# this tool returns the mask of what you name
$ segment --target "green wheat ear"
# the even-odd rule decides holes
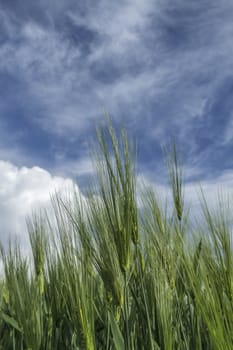
[[[179,158],[177,153],[177,149],[175,144],[172,145],[167,151],[167,164],[170,183],[172,189],[172,193],[173,199],[174,204],[178,220],[181,221],[183,216],[184,203],[183,186],[183,173]]]
[[[168,160],[168,166],[174,209],[171,215],[167,209],[169,202],[162,203],[160,194],[153,189],[143,186],[139,194],[141,205],[139,210],[136,198],[137,189],[135,158],[124,131],[118,135],[108,119],[106,127],[98,129],[95,159],[96,177],[81,200],[75,192],[73,201],[62,198],[57,194],[52,200],[53,216],[47,212],[41,212],[27,220],[32,260],[25,257],[17,245],[10,243],[7,249],[0,246],[0,257],[4,268],[0,280],[0,349],[13,350],[31,349],[36,350],[70,349],[85,350],[115,349],[144,350],[167,350],[180,349],[195,350],[232,349],[233,339],[233,287],[232,204],[218,199],[219,205],[215,211],[210,210],[204,195],[201,204],[202,216],[198,217],[198,225],[194,220],[192,212],[186,214],[184,198],[183,175],[176,147],[171,148]]]

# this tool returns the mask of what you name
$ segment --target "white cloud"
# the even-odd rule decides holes
[[[94,49],[89,58],[89,62],[95,62],[107,57],[111,56],[119,57],[123,62],[125,58],[129,59],[129,56],[134,55],[137,49],[140,49],[140,56],[143,54],[142,41],[141,35],[146,28],[151,16],[155,13],[157,7],[156,5],[157,1],[147,0],[143,1],[132,1],[132,0],[116,2],[110,2],[105,0],[101,0],[97,6],[90,6],[84,17],[77,13],[68,12],[69,17],[78,25],[82,25],[98,33],[102,41],[100,45]]]
[[[19,168],[8,162],[0,161],[0,220],[1,224],[0,235],[0,239],[5,245],[9,237],[17,237],[23,246],[28,246],[25,217],[31,215],[32,211],[36,211],[42,208],[47,208],[49,207],[51,195],[53,195],[55,191],[63,195],[68,193],[74,189],[72,179],[65,179],[65,178],[52,176],[49,172],[41,168],[37,167],[30,168],[24,167]],[[75,186],[76,191],[80,193],[77,186]]]

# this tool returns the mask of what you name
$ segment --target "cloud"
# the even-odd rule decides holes
[[[24,248],[28,245],[28,240],[25,220],[26,216],[30,216],[32,212],[36,212],[44,208],[49,208],[50,198],[56,191],[61,195],[69,194],[75,188],[82,198],[82,196],[77,186],[74,187],[74,185],[71,179],[54,176],[44,169],[37,167],[28,168],[24,167],[19,168],[8,162],[0,161],[0,181],[1,185],[0,190],[0,219],[1,225],[0,238],[1,242],[5,245],[10,237],[16,237]]]
[[[147,148],[152,150],[150,156],[144,153],[142,157],[144,170],[154,156],[154,150],[160,145],[167,144],[171,137],[175,137],[194,172],[203,167],[203,173],[219,176],[215,170],[223,171],[232,167],[229,156],[232,137],[232,114],[223,108],[231,109],[233,54],[232,36],[233,28],[231,16],[233,5],[228,1],[207,0],[191,3],[184,0],[156,0],[136,1],[128,0],[115,2],[104,0],[98,2],[54,1],[48,5],[45,1],[40,1],[33,10],[30,2],[25,0],[23,7],[18,1],[13,6],[4,1],[0,5],[1,28],[0,55],[0,70],[3,95],[0,101],[1,116],[10,127],[4,129],[4,133],[11,136],[4,139],[4,157],[14,161],[21,158],[21,164],[28,164],[29,157],[25,157],[25,146],[35,160],[33,164],[38,164],[39,152],[41,163],[43,158],[47,160],[43,167],[51,164],[51,172],[61,171],[68,176],[75,174],[77,170],[74,161],[74,148],[79,149],[77,163],[82,160],[83,154],[79,140],[91,136],[94,126],[103,115],[103,108],[107,109],[114,120],[127,126]],[[31,147],[30,143],[26,144],[24,133],[27,127],[32,136],[31,144],[39,130],[41,134],[38,139],[43,147]],[[22,134],[12,145],[11,139],[17,128],[21,128]],[[54,150],[65,147],[65,156],[58,160]],[[215,166],[220,157],[222,166]],[[157,151],[155,161],[160,160]],[[226,115],[223,122],[222,112]],[[77,143],[69,141],[76,139]]]
[[[99,118],[104,107],[108,107],[114,116],[119,110],[119,103],[136,98],[138,89],[144,92],[144,87],[140,88],[139,82],[147,82],[147,76],[140,75],[134,79],[127,71],[133,64],[132,59],[136,57],[136,53],[141,50],[140,57],[142,57],[142,47],[143,39],[140,35],[145,28],[153,2],[147,1],[143,4],[137,1],[133,7],[131,1],[123,2],[115,6],[104,1],[98,5],[87,7],[85,16],[78,17],[79,11],[73,11],[71,16],[70,11],[64,11],[63,21],[63,27],[47,27],[31,18],[19,22],[16,16],[9,16],[9,12],[1,12],[9,26],[5,26],[5,33],[13,32],[7,41],[1,46],[0,51],[1,62],[0,69],[7,72],[24,81],[25,87],[24,93],[28,97],[28,104],[35,105],[40,104],[40,111],[30,117],[38,122],[39,126],[51,133],[71,133],[75,130],[81,132],[94,119]],[[110,91],[108,84],[104,84],[100,79],[102,69],[109,75],[113,74],[110,60],[114,63],[119,73],[121,68],[125,71],[122,84],[118,80]],[[85,52],[83,48],[84,43],[89,46],[89,51]]]
[[[65,173],[67,168],[69,167],[72,178],[75,178],[81,176],[93,175],[94,172],[93,163],[89,157],[86,157],[80,158],[78,162],[75,160],[65,160],[61,154],[61,159],[58,155],[58,161],[56,162],[60,164],[55,168],[55,172],[63,174]]]

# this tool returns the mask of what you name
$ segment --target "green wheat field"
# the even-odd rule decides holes
[[[53,216],[44,210],[28,219],[28,231],[33,259],[28,259],[16,244],[11,243],[8,248],[1,247],[1,259],[3,267],[0,283],[0,349],[7,350],[77,349],[138,350],[210,349],[227,350],[233,349],[233,266],[231,208],[216,198],[216,210],[211,210],[203,194],[200,200],[200,220],[194,220],[191,210],[186,209],[182,169],[175,147],[171,147],[166,160],[173,202],[168,207],[153,190],[145,185],[137,189],[136,156],[124,130],[117,137],[109,121],[107,128],[97,128],[97,145],[93,157],[96,175],[82,199],[75,191],[71,200],[62,198],[57,194],[52,198]]]

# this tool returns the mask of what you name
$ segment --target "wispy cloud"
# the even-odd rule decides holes
[[[233,28],[232,20],[233,6],[229,1],[198,1],[191,3],[184,0],[166,1],[155,0],[137,1],[128,0],[116,2],[103,0],[98,2],[84,2],[66,1],[52,2],[51,6],[42,1],[36,4],[33,11],[30,2],[25,1],[24,6],[12,6],[4,0],[0,7],[1,26],[0,63],[0,72],[3,86],[7,86],[8,91],[0,101],[1,114],[9,126],[9,116],[15,120],[23,118],[24,127],[20,127],[22,135],[29,126],[32,134],[40,129],[41,144],[45,145],[40,155],[40,159],[47,159],[49,154],[51,167],[64,169],[64,159],[57,157],[56,152],[60,144],[64,145],[67,163],[73,163],[74,153],[73,148],[77,148],[78,159],[85,158],[80,140],[93,133],[93,126],[103,115],[103,110],[107,108],[112,118],[127,125],[138,139],[145,140],[147,145],[142,145],[143,167],[152,162],[153,152],[149,155],[144,153],[145,149],[156,149],[174,137],[182,148],[189,167],[203,168],[206,172],[214,174],[217,158],[211,157],[211,151],[216,155],[229,154],[229,149],[232,141],[231,108],[233,78],[231,73],[233,66],[232,60],[233,50],[232,40]],[[225,155],[221,170],[232,167],[230,160]],[[25,137],[21,136],[18,142],[18,149],[25,148]],[[10,156],[14,151],[8,140],[4,142]],[[16,129],[12,124],[9,128],[15,135]],[[39,155],[34,151],[35,163]],[[74,164],[70,174],[76,172]]]

